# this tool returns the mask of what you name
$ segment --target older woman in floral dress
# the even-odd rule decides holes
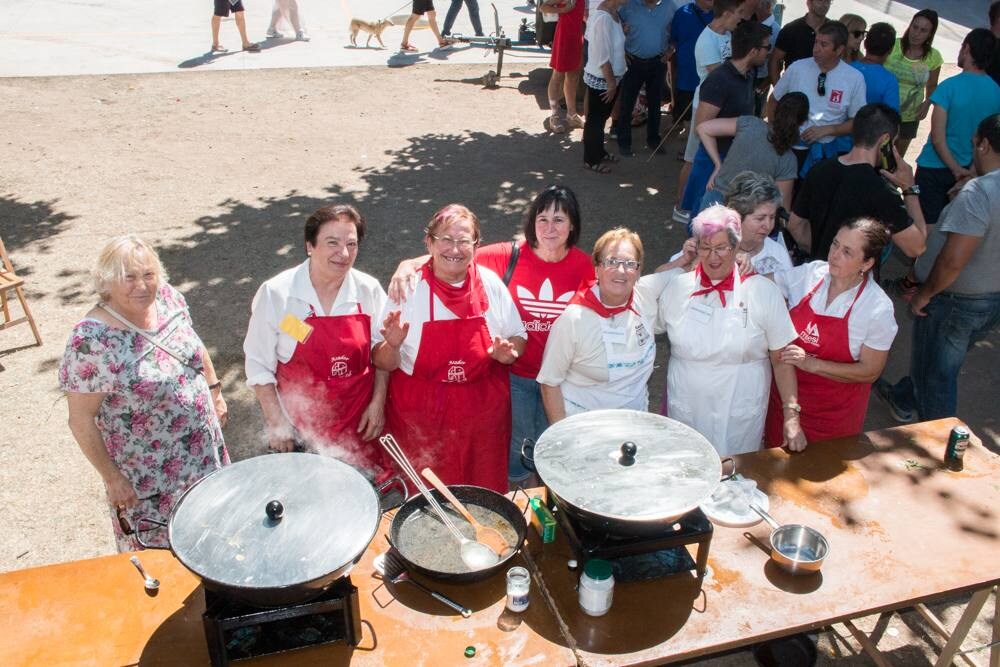
[[[70,428],[80,448],[104,480],[119,552],[141,548],[134,534],[140,517],[164,522],[180,494],[199,479],[230,462],[220,427],[226,422],[227,409],[214,368],[202,341],[194,331],[185,298],[169,284],[156,252],[135,235],[114,238],[101,252],[93,277],[100,300],[72,330],[59,372],[60,387],[67,393]],[[166,547],[166,533],[143,524],[144,542]]]

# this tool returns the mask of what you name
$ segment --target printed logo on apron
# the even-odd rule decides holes
[[[353,376],[348,364],[349,358],[345,354],[344,355],[331,357],[331,363],[330,376],[333,378],[348,378]]]
[[[809,322],[799,334],[799,336],[803,342],[812,345],[818,345],[820,340],[820,333],[817,324],[814,322]]]
[[[464,367],[465,364],[465,360],[451,360],[449,363],[449,367],[447,373],[447,382],[452,383],[463,383],[467,382],[467,379]]]

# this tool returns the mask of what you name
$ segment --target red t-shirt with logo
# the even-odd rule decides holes
[[[595,274],[591,257],[576,247],[571,248],[567,256],[558,262],[546,262],[537,256],[526,241],[519,241],[520,253],[511,281],[508,286],[528,334],[527,344],[523,353],[512,367],[512,372],[522,377],[535,378],[540,368],[544,349],[550,329],[555,320],[563,311],[582,280],[593,278]],[[488,245],[478,250],[475,257],[476,263],[492,270],[502,278],[506,273],[510,260],[513,245],[510,241]]]

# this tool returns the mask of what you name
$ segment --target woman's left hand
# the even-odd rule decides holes
[[[800,452],[804,450],[808,444],[800,425],[798,413],[785,416],[784,423],[784,446],[789,450],[795,452]]]
[[[492,358],[506,365],[512,364],[518,358],[518,354],[513,343],[506,339],[498,336],[493,339],[493,344],[488,352]]]
[[[385,422],[384,413],[384,398],[380,399],[376,396],[370,402],[360,418],[357,432],[361,434],[362,440],[367,441],[371,440],[378,436],[382,431]]]
[[[617,83],[609,83],[607,88],[600,96],[603,101],[608,104],[612,102],[615,97],[617,90]]]
[[[228,421],[228,407],[226,402],[222,395],[221,386],[218,389],[212,390],[213,402],[213,406],[219,420],[221,427],[225,427]]]

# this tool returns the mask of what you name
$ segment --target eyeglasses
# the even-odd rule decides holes
[[[709,247],[699,246],[697,249],[698,254],[707,257],[713,253],[720,258],[724,258],[728,256],[733,252],[734,248],[730,246]]]
[[[638,261],[630,259],[621,259],[613,257],[603,259],[602,264],[605,268],[612,269],[617,269],[618,267],[622,267],[627,271],[632,272],[637,271],[640,265]]]
[[[864,37],[867,33],[869,31],[865,30],[855,30],[851,31],[851,35],[852,34],[854,38],[860,38]]]
[[[817,84],[817,94],[822,97],[825,96],[826,90],[826,86],[827,72],[821,72],[818,77]]]
[[[478,244],[478,241],[467,238],[461,238],[457,239],[447,236],[438,236],[433,234],[429,234],[430,238],[438,244],[446,247],[450,246],[455,247],[461,250],[467,250]]]

